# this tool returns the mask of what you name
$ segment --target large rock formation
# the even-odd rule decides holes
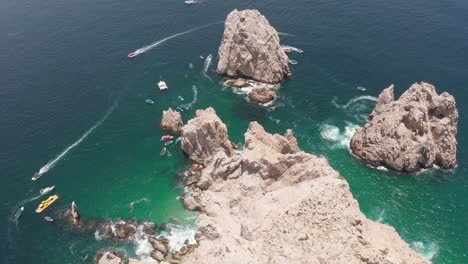
[[[163,111],[162,119],[160,125],[161,129],[166,130],[178,135],[181,134],[181,130],[183,126],[183,123],[181,115],[179,112],[175,111],[171,108],[167,109],[169,110]]]
[[[98,264],[151,264],[154,262],[150,262],[142,260],[131,259],[127,260],[123,255],[123,254],[115,252],[106,251],[104,252],[99,252],[96,257],[95,259],[95,263]]]
[[[436,165],[445,169],[451,169],[456,166],[457,132],[458,114],[454,97],[446,92],[438,95],[433,85],[421,82],[413,84],[398,100],[394,100],[394,89],[393,85],[385,89],[380,95],[376,106],[369,117],[369,121],[364,128],[358,128],[352,138],[350,145],[352,153],[373,166],[384,166],[397,171],[408,172],[415,172],[423,168],[430,168]]]
[[[210,107],[205,110],[196,110],[196,117],[188,122],[182,129],[181,145],[183,150],[189,157],[189,158],[198,163],[204,164],[208,162],[210,157],[220,150],[224,151],[229,157],[233,152],[232,143],[228,140],[227,127],[218,117],[214,109]]]
[[[430,263],[419,254],[415,252],[403,241],[392,227],[369,220],[360,211],[358,203],[351,194],[348,183],[334,170],[329,166],[327,160],[301,151],[292,132],[288,130],[284,136],[268,134],[259,123],[252,122],[245,134],[245,144],[242,153],[229,156],[221,148],[206,159],[211,160],[204,169],[197,185],[191,185],[190,193],[196,194],[197,200],[203,207],[198,220],[195,237],[199,244],[198,248],[184,257],[181,263],[357,263]]]
[[[269,23],[265,17],[256,10],[246,10],[240,11],[234,10],[227,16],[223,38],[218,52],[219,60],[217,68],[217,73],[231,77],[244,77],[253,79],[261,82],[273,84],[281,82],[284,78],[290,74],[288,63],[288,57],[280,46],[280,40],[277,32]]]

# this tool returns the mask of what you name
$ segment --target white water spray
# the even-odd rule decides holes
[[[219,22],[216,22],[208,24],[193,28],[189,30],[172,35],[157,41],[151,44],[138,49],[132,53],[136,54],[135,55],[135,56],[141,54],[150,50],[160,45],[169,40],[177,37],[183,35],[199,30],[206,27],[213,26],[211,25],[222,23],[222,21],[217,21]]]
[[[207,72],[211,64],[212,60],[212,54],[209,54],[206,58],[204,64],[203,71],[203,75],[209,79],[211,80],[211,79],[207,74]]]
[[[345,104],[344,105],[340,105],[335,101],[337,101],[337,97],[334,97],[331,103],[337,108],[346,109],[353,104],[359,101],[364,100],[375,101],[375,102],[379,99],[373,96],[365,95],[363,96],[356,97],[352,99]]]
[[[118,100],[115,100],[111,106],[106,112],[102,118],[100,119],[90,128],[76,141],[60,153],[57,157],[50,161],[39,170],[38,174],[41,175],[45,174],[47,172],[51,169],[70,151],[78,145],[90,134],[104,122],[115,109],[118,105]]]

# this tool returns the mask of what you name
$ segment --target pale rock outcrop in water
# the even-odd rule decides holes
[[[290,75],[287,56],[280,45],[280,40],[277,32],[269,23],[267,19],[256,10],[244,10],[242,11],[234,10],[226,17],[224,33],[218,53],[219,59],[217,69],[217,73],[231,77],[243,77],[250,78],[265,83],[275,84],[281,82],[285,77]]]
[[[181,134],[181,130],[183,126],[183,123],[181,115],[179,112],[175,111],[171,108],[167,109],[169,110],[163,111],[162,119],[160,125],[161,129],[164,130],[170,131],[173,133],[178,135]]]
[[[301,151],[291,130],[287,131],[284,136],[268,134],[259,123],[252,122],[245,134],[245,144],[242,153],[228,156],[222,149],[208,158],[211,162],[201,171],[205,182],[201,191],[196,187],[192,190],[197,193],[197,198],[203,208],[198,219],[195,236],[200,246],[182,258],[182,263],[335,263],[430,263],[406,244],[392,227],[369,220],[360,211],[358,203],[351,194],[348,183],[334,170],[329,166],[327,160]]]
[[[260,104],[264,104],[272,101],[276,98],[276,94],[273,90],[266,88],[262,87],[264,88],[257,88],[252,90],[252,92],[250,92],[248,96],[250,101]]]
[[[189,157],[189,158],[198,163],[206,164],[213,155],[220,150],[224,151],[229,157],[233,152],[232,144],[229,140],[226,126],[218,117],[214,109],[210,107],[205,110],[196,110],[196,117],[188,122],[182,129],[181,146],[183,150]]]
[[[407,91],[402,94],[398,100],[394,100],[394,89],[393,85],[383,90],[379,97],[376,107],[369,117],[369,121],[364,128],[357,129],[351,140],[350,146],[353,154],[373,166],[384,166],[397,171],[408,172],[415,172],[423,168],[430,168],[436,165],[445,169],[453,169],[456,165],[457,133],[458,113],[454,97],[446,92],[438,95],[433,85],[421,82],[413,84]]]

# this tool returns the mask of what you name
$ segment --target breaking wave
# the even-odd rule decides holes
[[[170,223],[167,226],[169,231],[167,231],[160,234],[164,236],[169,239],[169,247],[173,250],[177,250],[181,248],[185,243],[186,239],[187,240],[192,244],[196,243],[195,236],[195,229],[193,226],[187,225],[181,225]]]
[[[347,122],[343,132],[336,126],[327,124],[323,124],[320,128],[322,138],[323,138],[329,141],[334,142],[336,147],[344,148],[348,148],[349,146],[350,141],[355,131],[359,126],[356,125],[351,123]]]
[[[434,242],[426,243],[419,241],[415,241],[417,242],[411,242],[410,245],[411,248],[424,256],[426,259],[430,260],[434,259],[432,258],[437,255],[439,251],[439,247],[437,243]]]

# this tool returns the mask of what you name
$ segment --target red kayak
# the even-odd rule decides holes
[[[128,56],[130,58],[132,58],[138,55],[133,52],[129,53]]]

